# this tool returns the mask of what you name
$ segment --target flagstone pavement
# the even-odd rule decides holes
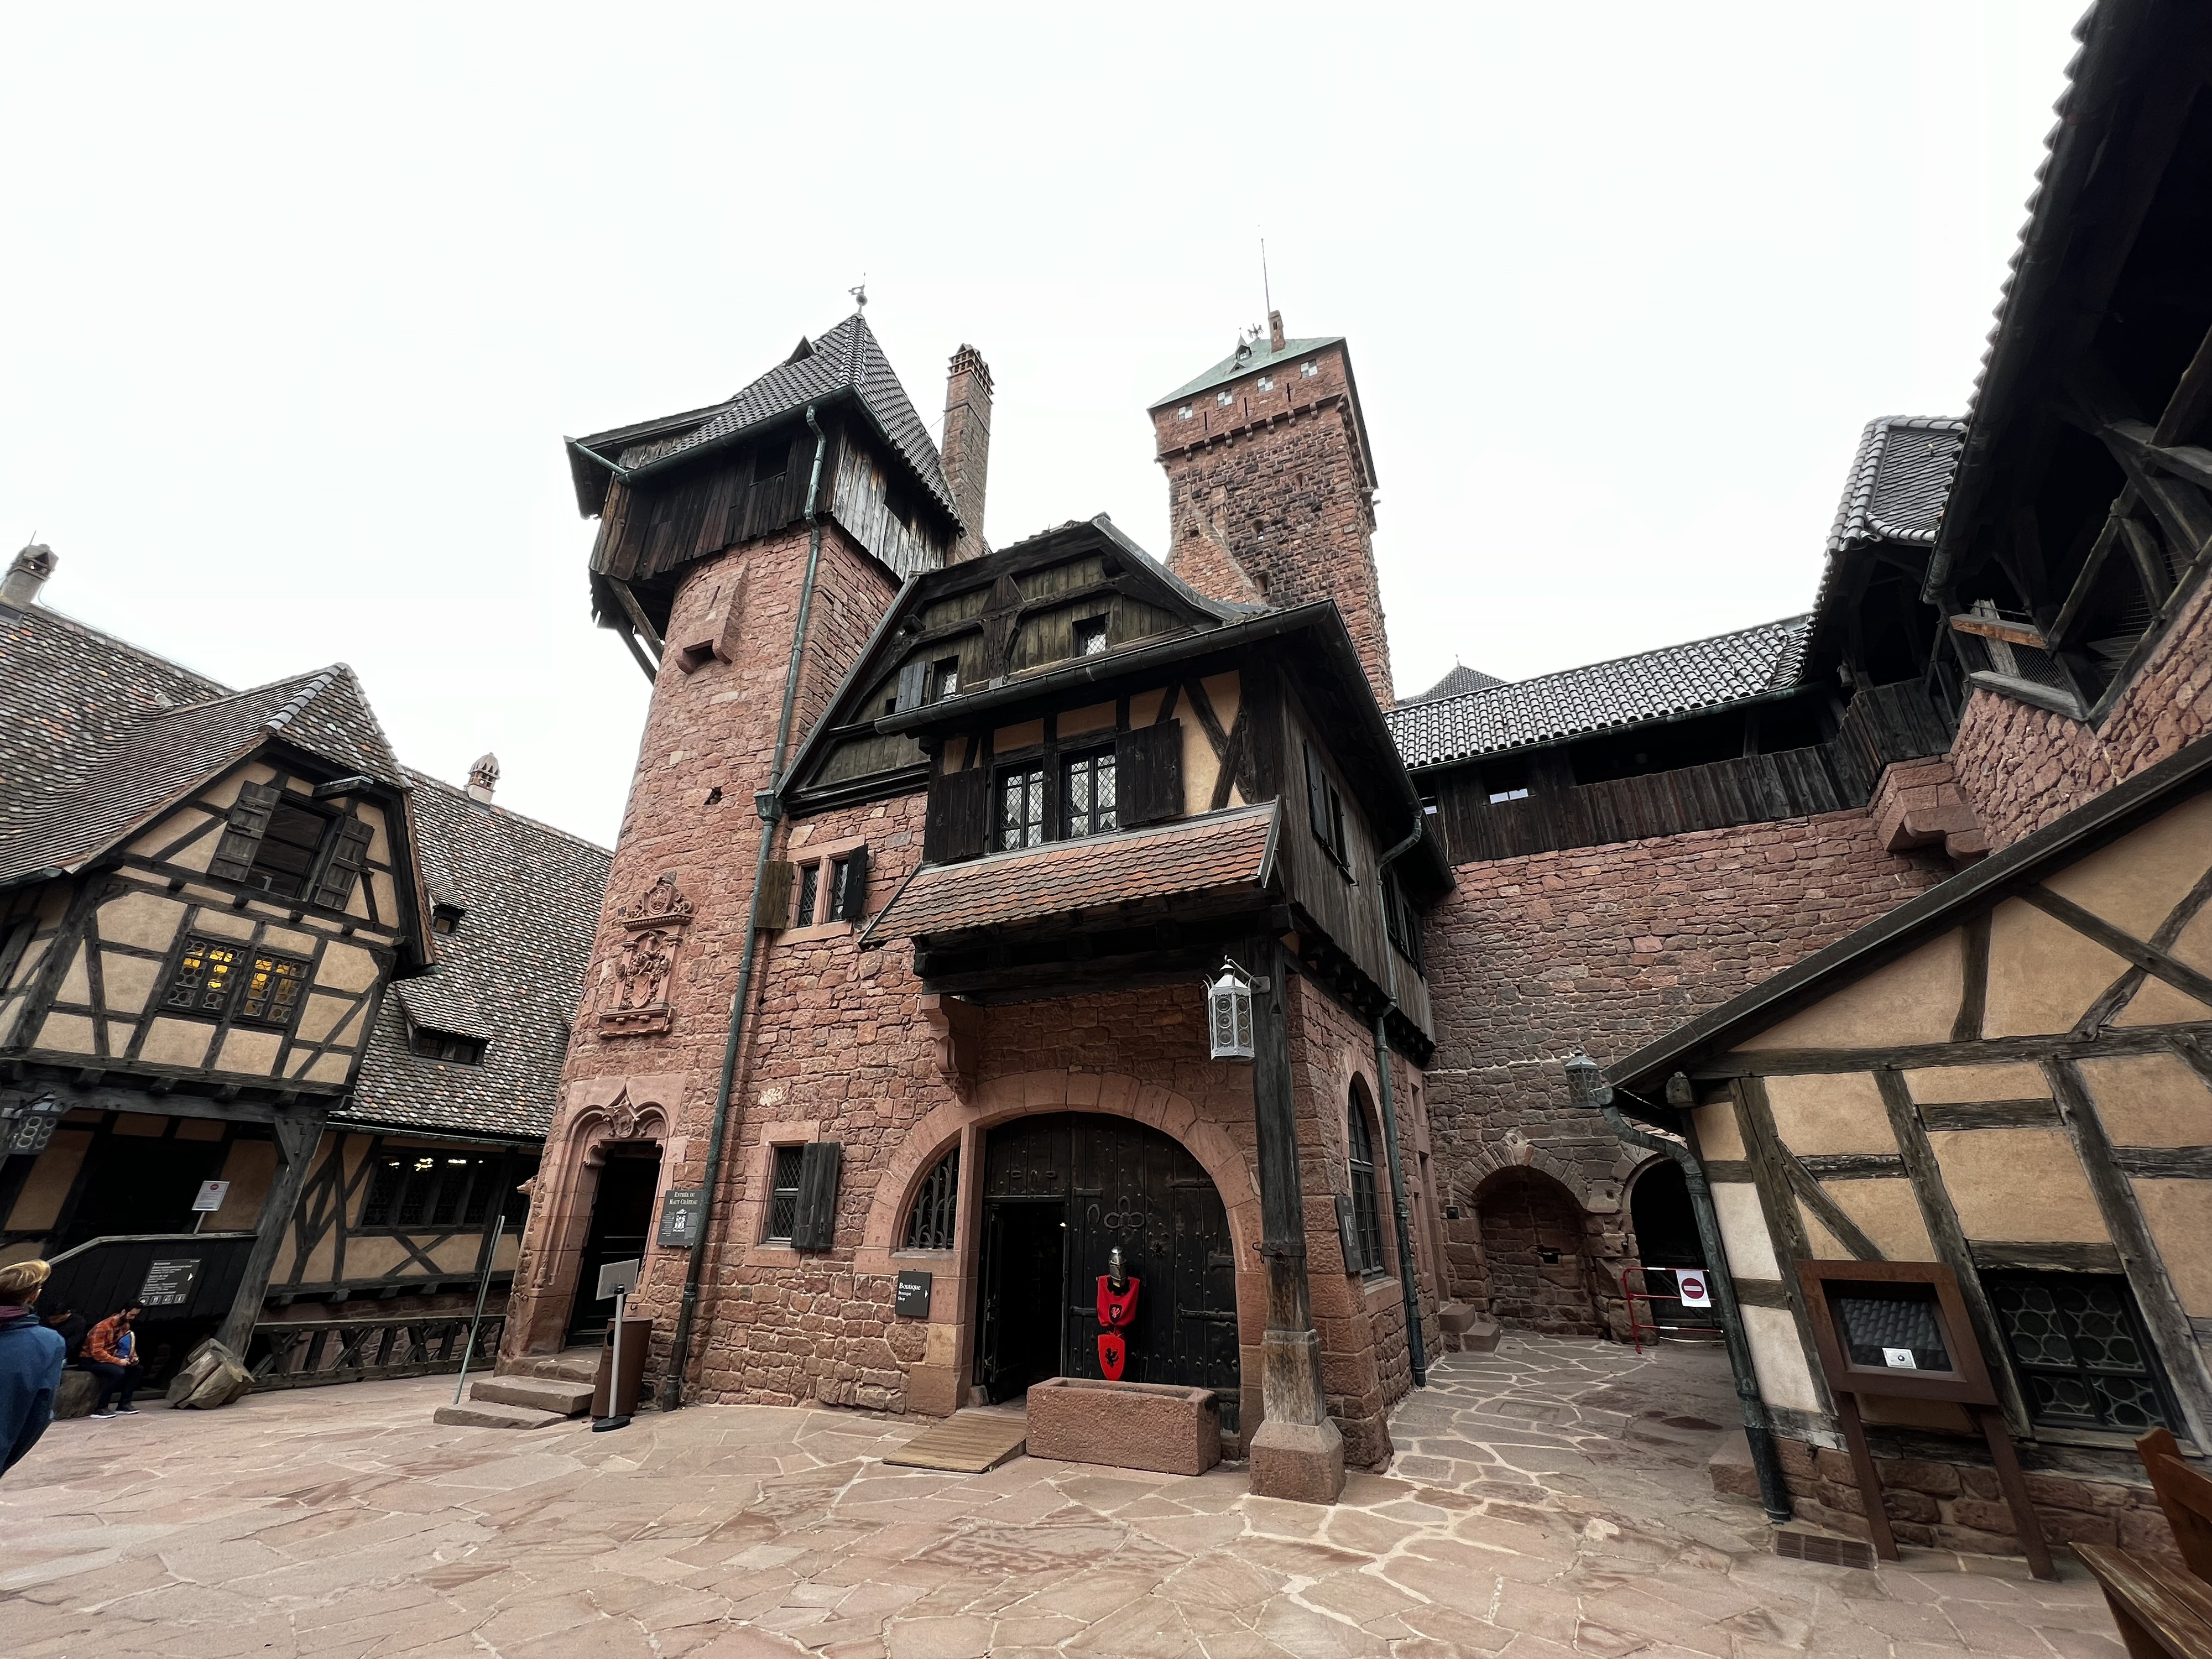
[[[1399,1453],[1389,1474],[1356,1474],[1334,1509],[1252,1498],[1241,1466],[1187,1480],[1021,1458],[978,1478],[887,1468],[878,1459],[926,1425],[918,1420],[808,1408],[696,1407],[597,1435],[580,1425],[526,1432],[433,1426],[429,1415],[453,1385],[435,1378],[264,1395],[219,1412],[64,1422],[0,1486],[0,1650],[13,1659],[491,1656],[957,1659],[1066,1653],[1243,1659],[1295,1656],[1716,1656],[1919,1659],[1960,1654],[2124,1659],[2094,1586],[2068,1556],[2059,1583],[2035,1584],[2021,1564],[1921,1553],[1872,1572],[1775,1558],[1756,1508],[1712,1496],[1702,1468],[1733,1401],[1718,1355],[1689,1349],[1644,1356],[1598,1341],[1509,1336],[1493,1356],[1450,1356],[1392,1418]]]

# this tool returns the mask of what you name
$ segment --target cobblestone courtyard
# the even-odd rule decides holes
[[[1909,1552],[1905,1565],[1868,1572],[1778,1559],[1755,1507],[1712,1497],[1703,1469],[1732,1401],[1717,1355],[1673,1350],[1654,1358],[1595,1341],[1508,1337],[1496,1355],[1450,1357],[1392,1419],[1400,1453],[1389,1477],[1359,1474],[1330,1510],[1248,1497],[1241,1468],[1184,1480],[1020,1459],[979,1478],[885,1468],[878,1459],[927,1425],[849,1413],[755,1407],[694,1408],[602,1436],[577,1425],[529,1433],[432,1426],[450,1379],[367,1384],[256,1397],[225,1411],[61,1423],[0,1487],[0,1649],[14,1659],[123,1654],[188,1656],[668,1656],[928,1659],[1068,1652],[1240,1659],[1297,1656],[1759,1656],[1787,1653],[1925,1659],[1939,1653],[2122,1659],[2100,1599],[2082,1570],[2062,1553],[2062,1583],[2036,1585],[2019,1564]]]

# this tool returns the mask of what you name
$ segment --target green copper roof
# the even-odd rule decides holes
[[[1284,362],[1304,356],[1324,347],[1343,344],[1344,336],[1289,339],[1279,351],[1271,349],[1264,339],[1255,339],[1188,383],[1156,401],[1150,408],[1156,410]]]

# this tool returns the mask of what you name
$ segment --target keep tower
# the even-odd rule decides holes
[[[1324,599],[1334,600],[1342,614],[1378,701],[1386,708],[1395,702],[1387,635],[1372,546],[1376,475],[1346,342],[1342,337],[1286,338],[1279,312],[1272,312],[1267,337],[1242,340],[1231,356],[1151,406],[1158,459],[1169,476],[1172,521],[1169,566],[1177,576],[1212,599],[1285,608]]]

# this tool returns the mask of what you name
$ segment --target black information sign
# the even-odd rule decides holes
[[[157,1260],[151,1262],[136,1301],[148,1308],[183,1305],[190,1301],[201,1265],[200,1258]]]
[[[695,1243],[703,1206],[703,1188],[670,1188],[665,1195],[657,1243],[661,1247],[689,1248]]]
[[[900,1317],[927,1318],[930,1314],[933,1276],[930,1272],[902,1271],[897,1275],[895,1304],[895,1314]]]

